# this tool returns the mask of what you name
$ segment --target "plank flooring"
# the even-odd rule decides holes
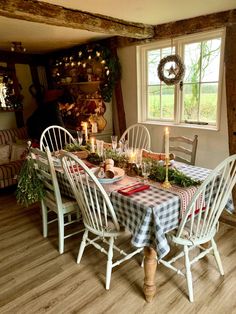
[[[57,225],[51,225],[48,238],[42,238],[40,209],[37,204],[28,208],[17,205],[13,190],[0,191],[0,313],[23,314],[44,313],[83,313],[90,314],[109,313],[118,314],[148,313],[152,314],[175,313],[215,313],[236,313],[236,228],[221,222],[219,231],[216,239],[220,250],[226,276],[220,276],[212,256],[206,257],[193,266],[194,292],[195,301],[192,305],[188,300],[186,285],[183,277],[177,275],[160,264],[156,273],[157,295],[151,304],[145,302],[142,292],[143,278],[143,270],[140,266],[142,257],[138,256],[113,269],[110,292],[104,289],[106,264],[106,256],[91,247],[86,248],[80,266],[75,263],[82,235],[80,234],[66,240],[65,253],[60,256],[57,250]],[[118,243],[127,250],[130,245],[130,236],[128,232]]]

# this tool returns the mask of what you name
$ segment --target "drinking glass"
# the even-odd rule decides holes
[[[138,175],[140,175],[140,172],[142,164],[142,151],[141,149],[137,149],[135,152],[135,163],[138,171]]]
[[[79,146],[81,146],[83,141],[83,139],[82,132],[77,131],[77,139]]]
[[[96,140],[97,149],[96,147],[97,151],[97,154],[100,156],[98,157],[103,157],[104,153],[104,141],[102,140]]]
[[[151,168],[151,164],[147,162],[142,162],[141,168],[142,170],[142,174],[144,179],[144,183],[147,183],[148,181],[148,177],[150,174]]]
[[[115,135],[111,136],[112,148],[113,151],[115,151],[117,147],[117,137],[118,136]]]

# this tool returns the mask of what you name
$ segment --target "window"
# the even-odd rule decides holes
[[[142,46],[137,48],[138,64],[138,80],[140,88],[139,91],[139,121],[143,122],[172,124],[184,126],[193,125],[206,128],[218,129],[219,117],[219,109],[221,97],[222,71],[224,35],[224,30],[217,30],[217,31],[198,34],[179,38],[172,41],[163,41]],[[176,53],[180,55],[185,65],[185,75],[181,83],[169,86],[159,80],[157,73],[157,68],[160,61],[163,57]],[[176,64],[167,63],[164,70],[167,77],[169,77],[168,70],[171,66]]]

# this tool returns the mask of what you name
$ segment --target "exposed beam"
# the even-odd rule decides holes
[[[163,24],[154,26],[155,33],[153,39],[158,39],[171,38],[184,35],[191,34],[203,31],[212,30],[217,28],[224,27],[230,22],[236,21],[236,10],[231,10],[229,11],[225,11],[197,17]]]
[[[33,0],[0,0],[0,15],[5,17],[47,24],[57,26],[70,27],[68,28],[80,29],[112,35],[125,36],[140,39],[148,38],[152,37],[154,33],[153,26],[140,23],[134,23],[98,14],[95,14],[87,12],[65,8],[61,6],[50,4],[45,2],[41,2]]]
[[[138,45],[148,43],[154,41],[165,39],[175,38],[176,37],[199,32],[213,30],[217,28],[225,27],[228,25],[236,23],[236,9],[230,10],[212,14],[197,17],[158,25],[154,25],[154,35],[152,38],[144,39],[140,39],[138,40],[134,38],[122,37],[116,37],[116,44],[118,47],[122,47],[134,45]]]

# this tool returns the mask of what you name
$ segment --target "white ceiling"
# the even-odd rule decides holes
[[[156,25],[164,23],[198,16],[232,9],[236,8],[236,0],[145,0],[88,0],[84,1],[70,0],[40,0],[40,1],[88,12],[100,14],[132,22],[137,22],[147,24]],[[87,31],[49,25],[7,18],[0,16],[0,50],[10,50],[12,41],[21,41],[24,47],[26,47],[28,53],[43,53],[59,49],[72,47],[88,41],[101,39],[111,36],[107,34],[91,32]]]

